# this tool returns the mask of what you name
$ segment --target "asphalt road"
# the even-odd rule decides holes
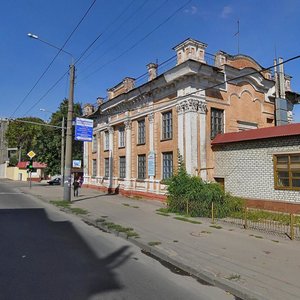
[[[11,300],[36,300],[50,300],[121,299],[169,299],[226,300],[234,297],[217,288],[201,284],[191,277],[175,274],[155,260],[143,254],[140,249],[122,239],[100,231],[83,223],[79,218],[59,212],[56,208],[25,195],[0,180],[0,299]]]

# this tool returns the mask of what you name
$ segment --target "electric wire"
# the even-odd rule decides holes
[[[160,23],[153,29],[140,39],[131,46],[124,51],[116,57],[110,60],[102,65],[93,72],[91,73],[87,76],[82,79],[81,80],[81,81],[85,80],[93,75],[109,64],[114,62],[136,47],[148,37],[166,23],[172,18],[180,11],[192,1],[193,0],[189,0],[186,2],[167,17],[164,21]]]
[[[98,0],[93,0],[93,1],[81,19],[75,27],[64,43],[60,48],[59,50],[52,60],[45,69],[40,76],[33,86],[21,101],[17,107],[11,115],[10,117],[11,119],[14,115],[23,104],[35,88],[41,80],[45,75],[52,65],[58,56],[62,51],[66,45],[78,28],[85,18],[96,2]]]

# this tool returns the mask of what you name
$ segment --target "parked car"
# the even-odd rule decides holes
[[[59,178],[55,178],[49,181],[46,182],[50,185],[60,185],[61,183],[61,179]]]

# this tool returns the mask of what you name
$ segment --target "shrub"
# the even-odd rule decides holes
[[[225,194],[223,190],[219,184],[204,182],[200,177],[188,175],[183,165],[181,165],[177,173],[172,178],[168,180],[168,188],[167,186],[168,194],[168,210],[171,212],[175,212],[183,214],[188,214],[192,216],[211,217],[211,211],[212,203],[214,203],[214,209],[216,217],[222,218],[234,213],[243,211],[244,203],[240,198],[234,197],[229,194]]]

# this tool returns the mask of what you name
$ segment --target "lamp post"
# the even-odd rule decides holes
[[[70,73],[70,83],[68,103],[67,127],[66,136],[65,162],[64,165],[64,177],[63,181],[64,187],[63,199],[66,201],[71,201],[71,177],[72,155],[72,127],[73,111],[74,91],[75,71],[75,67],[73,61],[73,57],[72,54],[48,42],[41,39],[36,35],[28,32],[28,37],[38,40],[42,42],[71,56],[72,58],[72,62],[69,67]]]
[[[66,117],[62,116],[62,123],[61,128],[62,126],[61,139],[61,186],[64,186],[64,164],[65,158],[64,160],[65,142],[65,118]],[[51,112],[45,109],[41,108],[40,107],[40,111],[43,111],[48,112],[53,114],[53,112]]]

